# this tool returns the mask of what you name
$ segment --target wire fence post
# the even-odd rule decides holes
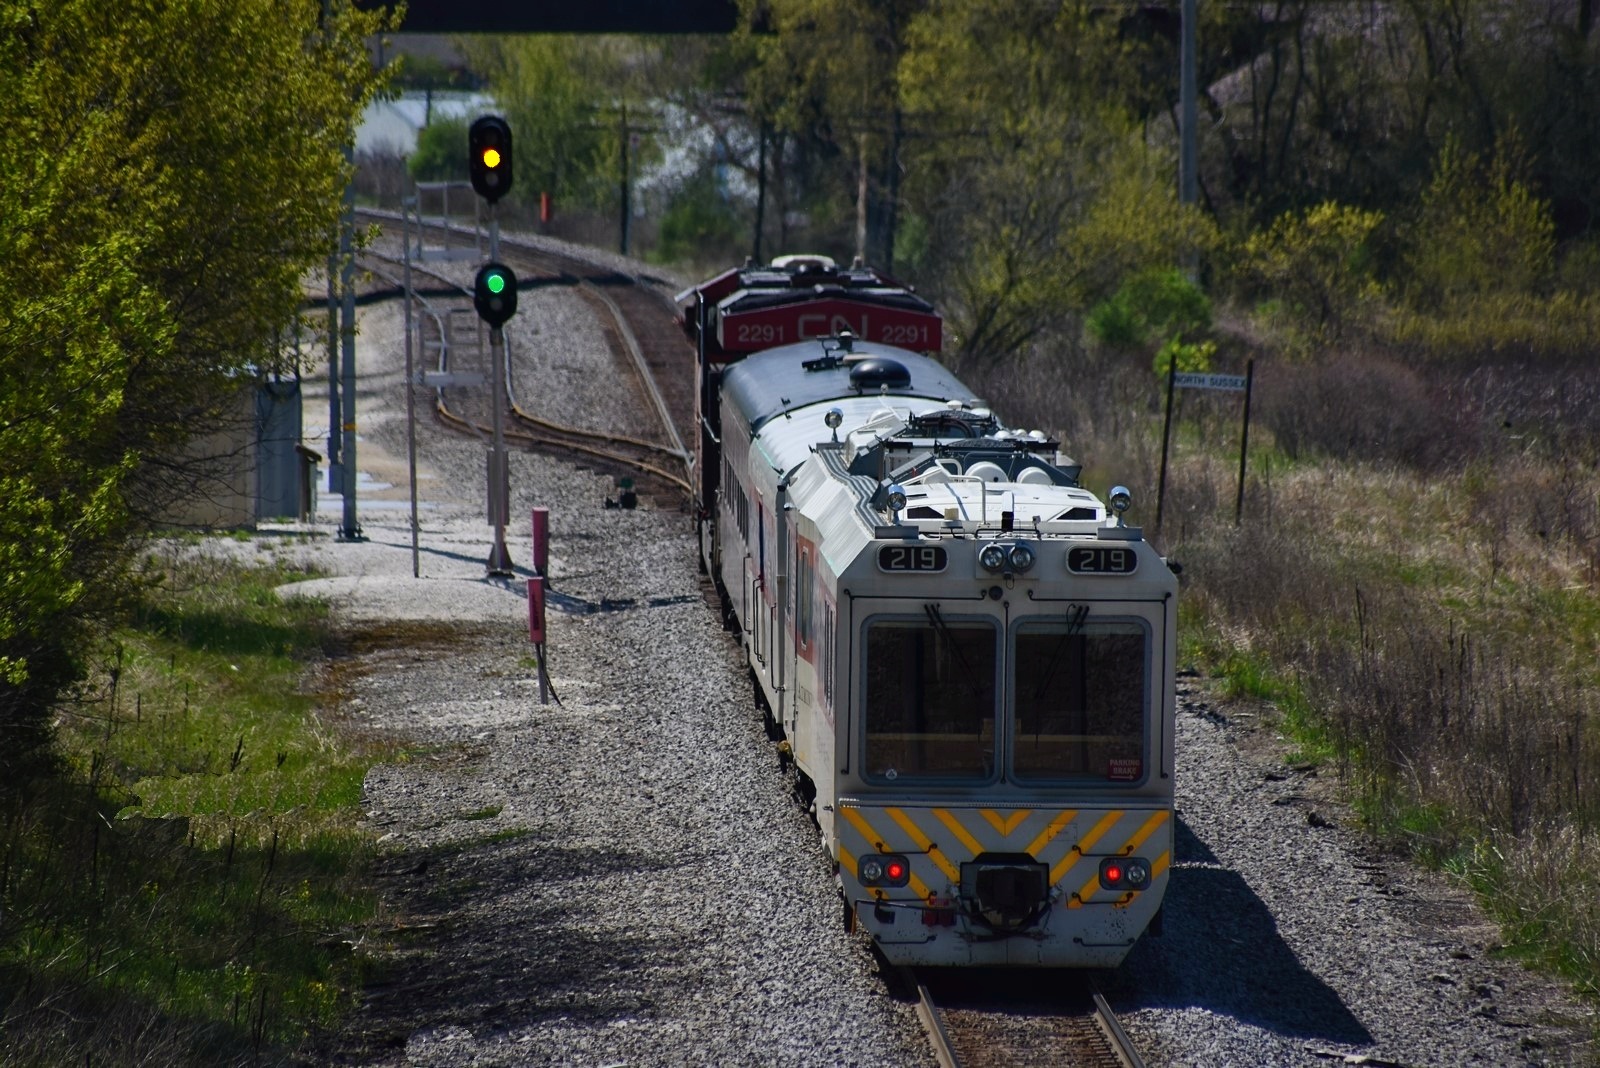
[[[1158,483],[1158,492],[1154,530],[1155,535],[1159,535],[1161,531],[1168,463],[1168,458],[1177,356],[1179,346],[1173,345],[1170,359],[1167,380],[1166,407],[1164,419],[1162,452]]]
[[[1253,357],[1247,361],[1244,391],[1245,395],[1244,402],[1238,484],[1236,503],[1235,526],[1240,525],[1242,518],[1242,507],[1244,498],[1251,403],[1253,380]]]

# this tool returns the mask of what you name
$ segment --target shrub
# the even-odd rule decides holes
[[[1144,271],[1125,279],[1113,296],[1093,307],[1086,320],[1086,328],[1090,336],[1102,344],[1123,348],[1167,344],[1185,335],[1193,336],[1211,329],[1212,311],[1210,301],[1200,287],[1177,269],[1164,268]]]
[[[1359,357],[1324,363],[1273,363],[1262,370],[1257,391],[1259,418],[1272,432],[1277,447],[1294,460],[1327,457],[1377,465],[1394,464],[1428,472],[1464,462],[1480,452],[1479,430],[1475,421],[1445,391],[1418,372],[1394,362],[1376,357]]]
[[[1554,268],[1554,222],[1548,203],[1537,197],[1520,177],[1515,141],[1503,143],[1487,163],[1472,153],[1464,153],[1455,139],[1448,140],[1439,154],[1431,184],[1423,193],[1418,221],[1409,238],[1406,292],[1414,307],[1440,310],[1460,308],[1468,301],[1490,294],[1534,295],[1551,278]]]
[[[1252,234],[1243,244],[1239,273],[1247,287],[1259,287],[1273,294],[1290,317],[1289,325],[1310,341],[1339,338],[1363,302],[1381,298],[1382,292],[1375,275],[1371,243],[1384,215],[1329,201],[1298,214],[1288,213],[1278,218],[1267,232]]]
[[[1157,352],[1153,362],[1153,371],[1158,376],[1164,376],[1173,371],[1182,373],[1210,371],[1212,360],[1218,350],[1216,342],[1209,340],[1191,343],[1183,341],[1181,335],[1173,335]]]
[[[408,169],[413,181],[465,181],[468,177],[468,164],[466,147],[468,138],[468,125],[465,119],[437,119],[419,131],[416,149],[409,159]]]
[[[740,221],[732,204],[718,191],[714,177],[709,171],[703,171],[685,183],[673,199],[662,217],[657,255],[662,261],[673,262],[691,261],[700,262],[729,258],[740,237]]]

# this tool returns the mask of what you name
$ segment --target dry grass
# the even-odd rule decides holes
[[[1237,692],[1276,699],[1306,751],[1336,762],[1373,831],[1471,882],[1504,925],[1510,945],[1563,971],[1589,992],[1600,992],[1600,605],[1600,435],[1592,372],[1530,366],[1416,371],[1380,357],[1347,352],[1317,365],[1257,362],[1257,403],[1243,525],[1233,525],[1238,456],[1238,404],[1182,393],[1159,544],[1184,566],[1185,649]],[[1088,485],[1123,479],[1135,488],[1140,522],[1153,524],[1163,391],[1143,361],[1070,352],[1034,358],[991,377],[990,400],[1014,421],[1063,429],[1067,449],[1085,460]]]

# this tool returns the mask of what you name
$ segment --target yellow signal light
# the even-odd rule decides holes
[[[499,151],[494,148],[486,148],[483,152],[482,158],[484,165],[492,169],[499,166],[502,157]]]

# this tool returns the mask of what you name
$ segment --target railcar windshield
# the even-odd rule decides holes
[[[996,624],[990,620],[947,619],[931,607],[925,620],[889,619],[870,622],[865,633],[865,774],[872,779],[903,782],[907,779],[985,781],[993,777],[998,635]]]
[[[1014,662],[1014,720],[1011,760],[1013,773],[1019,781],[1095,780],[1133,782],[1142,779],[1149,654],[1148,628],[1137,620],[1093,622],[1070,618],[1055,620],[1032,620],[1021,623],[1016,630]]]

